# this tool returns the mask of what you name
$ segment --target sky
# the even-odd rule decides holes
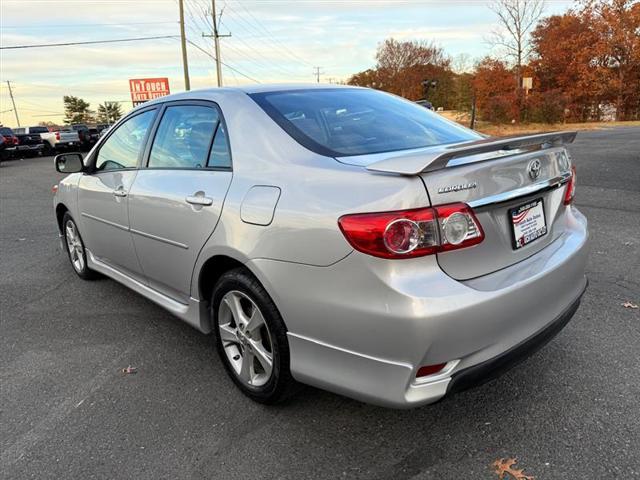
[[[176,36],[171,38],[134,42],[0,50],[0,124],[17,126],[6,82],[10,81],[22,127],[46,121],[62,122],[64,94],[78,96],[90,102],[93,111],[103,101],[120,101],[125,112],[131,108],[128,78],[168,77],[172,92],[184,91],[184,84],[179,37],[178,0],[1,0],[0,5],[0,46],[9,46],[106,40],[158,36]],[[322,83],[345,80],[352,74],[374,66],[376,47],[386,38],[433,41],[453,58],[465,53],[472,60],[496,53],[486,41],[488,34],[498,26],[487,0],[295,0],[216,0],[216,9],[222,13],[220,33],[232,35],[221,39],[224,85],[231,86],[252,83],[315,82],[314,67],[320,67]],[[210,0],[185,0],[186,38],[200,47],[187,46],[192,89],[216,86],[212,39],[201,35],[211,33]],[[573,5],[571,0],[546,0],[545,15],[561,13]]]

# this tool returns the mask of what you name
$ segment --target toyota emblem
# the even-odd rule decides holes
[[[528,172],[529,175],[532,180],[536,180],[540,175],[541,167],[541,163],[539,159],[533,159],[529,164],[527,168]]]

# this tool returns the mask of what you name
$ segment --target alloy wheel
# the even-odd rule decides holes
[[[249,296],[237,290],[233,290],[226,293],[220,303],[218,318],[219,333],[224,351],[235,374],[245,384],[252,387],[259,387],[265,385],[272,376],[273,368],[273,344],[270,331],[259,308]]]
[[[66,242],[72,264],[75,270],[80,273],[84,270],[85,266],[84,254],[84,250],[82,242],[78,233],[77,228],[72,220],[68,220],[65,226],[65,230]]]

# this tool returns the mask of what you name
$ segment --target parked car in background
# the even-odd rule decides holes
[[[112,125],[107,123],[103,123],[101,124],[96,124],[96,128],[99,132],[100,133],[105,130],[109,128]]]
[[[50,153],[67,148],[76,147],[79,145],[79,138],[77,133],[69,130],[51,130],[44,126],[31,126],[29,127],[21,127],[13,130],[17,132],[17,133],[30,135],[35,134],[39,135],[43,139],[43,144],[42,148],[45,153]]]
[[[84,133],[84,139],[83,146],[87,151],[91,149],[96,143],[100,137],[100,131],[96,128],[91,127],[86,131]]]
[[[89,126],[85,124],[72,124],[69,128],[77,133],[79,138],[80,144],[80,149],[87,151],[95,144],[95,139],[92,143],[92,137]]]
[[[4,144],[3,153],[4,159],[8,159],[13,158],[17,149],[18,141],[17,137],[11,128],[7,127],[0,127],[0,134],[4,139]]]
[[[423,100],[417,100],[415,103],[428,109],[433,111],[434,109],[433,104],[429,101],[425,99],[421,99]]]
[[[41,137],[45,140],[45,150],[50,153],[61,150],[67,150],[73,148],[80,148],[80,141],[78,133],[79,132],[68,129],[63,129],[45,133],[41,133]]]
[[[40,135],[44,133],[49,133],[49,131],[48,127],[42,126],[32,126],[30,127],[20,127],[13,129],[16,134],[36,134]]]
[[[0,134],[0,161],[8,160],[10,156],[6,149],[7,149],[8,145],[7,141],[4,136]]]
[[[16,151],[16,155],[21,156],[30,156],[42,154],[45,150],[45,142],[41,135],[40,129],[44,129],[45,133],[47,131],[46,127],[20,127],[13,130],[18,140]]]
[[[108,125],[101,129],[99,129],[99,138],[100,138],[106,134],[108,133],[112,126],[110,125]]]
[[[137,291],[203,332],[215,332],[213,343],[229,376],[242,392],[258,402],[273,403],[289,396],[299,381],[383,406],[408,407],[431,403],[502,373],[552,339],[574,315],[586,287],[587,220],[573,205],[577,177],[565,145],[575,139],[575,131],[488,139],[414,103],[379,91],[359,88],[262,85],[186,92],[153,100],[133,110],[108,132],[85,159],[78,152],[56,156],[56,169],[67,176],[60,181],[53,200],[55,220],[72,268],[83,280],[102,273]],[[531,382],[545,383],[549,378],[530,378]]]

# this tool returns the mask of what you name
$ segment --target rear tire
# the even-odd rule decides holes
[[[290,371],[290,354],[285,325],[274,303],[258,280],[242,267],[225,273],[218,281],[213,289],[210,312],[217,350],[227,372],[238,388],[247,396],[255,401],[266,404],[273,404],[285,400],[299,389],[299,385],[293,378]]]
[[[63,215],[62,228],[64,243],[70,261],[73,269],[78,276],[85,280],[92,280],[99,278],[99,274],[87,266],[87,260],[85,247],[77,226],[70,214],[67,212]]]

